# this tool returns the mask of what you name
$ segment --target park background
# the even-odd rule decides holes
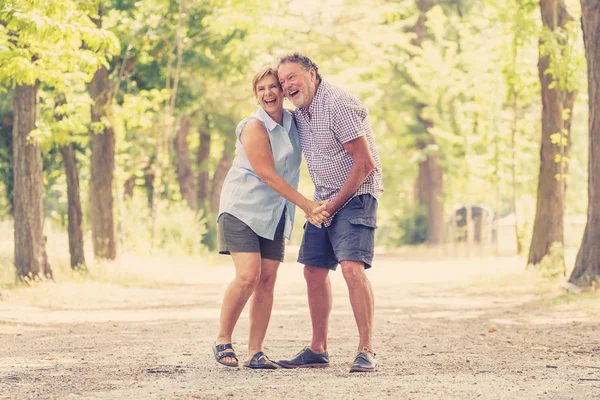
[[[135,372],[123,377],[179,375],[180,367],[157,367],[129,335],[155,341],[153,324],[138,321],[162,321],[161,336],[173,338],[194,328],[203,331],[201,347],[208,349],[224,287],[233,274],[230,258],[216,255],[216,220],[221,186],[234,156],[236,124],[256,107],[250,82],[255,70],[265,65],[276,66],[279,57],[298,50],[315,60],[324,79],[356,95],[368,108],[382,165],[385,191],[379,203],[376,267],[370,272],[379,302],[381,339],[397,362],[376,379],[380,395],[396,396],[390,376],[413,374],[407,364],[417,366],[416,378],[400,384],[431,384],[430,396],[465,398],[476,393],[468,389],[431,383],[421,358],[408,359],[394,346],[415,347],[424,336],[440,344],[469,342],[460,313],[491,339],[510,320],[522,327],[511,340],[519,345],[498,348],[487,342],[477,344],[479,353],[504,360],[483,370],[492,374],[487,387],[508,397],[522,367],[513,364],[538,351],[571,355],[571,375],[541,366],[558,399],[571,394],[576,379],[579,398],[592,398],[599,378],[577,376],[582,353],[593,370],[600,346],[593,333],[600,314],[597,287],[600,264],[596,228],[587,222],[598,216],[600,204],[589,202],[598,170],[592,169],[588,154],[597,154],[597,137],[598,95],[587,84],[598,77],[598,62],[587,65],[581,24],[597,24],[597,2],[568,0],[320,0],[232,0],[48,1],[0,0],[0,329],[8,340],[0,382],[10,396],[60,396],[81,393],[121,397],[161,397],[155,392],[112,392],[127,384],[99,357],[81,371],[61,370],[67,381],[51,380],[45,368],[67,368],[69,351],[116,347],[109,334],[131,346],[104,357]],[[301,239],[303,219],[300,213],[281,274],[276,303],[296,335],[305,330],[299,320],[307,316],[301,271],[294,257]],[[402,322],[425,298],[435,305],[423,326]],[[309,198],[314,190],[303,164],[299,191]],[[336,369],[329,377],[341,397],[350,397]],[[530,380],[522,397],[543,396],[545,388]],[[462,371],[450,357],[439,362],[437,371]],[[82,339],[71,343],[43,342],[72,332]],[[216,382],[202,388],[214,398],[227,395]],[[262,378],[251,381],[257,396],[270,390]],[[587,54],[598,60],[597,42],[590,37]],[[348,316],[348,303],[344,312],[334,307],[334,325]],[[209,368],[209,381],[232,378]],[[343,282],[335,281],[336,299],[344,296]],[[178,344],[163,343],[161,356],[171,358],[167,351]],[[448,301],[455,296],[459,280],[465,299]],[[532,342],[541,334],[549,337],[543,344]],[[31,390],[40,379],[49,387]],[[71,379],[79,382],[75,389],[64,385]],[[344,332],[354,335],[351,318]],[[284,342],[271,348],[286,353]],[[105,372],[115,380],[101,384]],[[197,391],[194,378],[186,384]],[[187,348],[183,356],[198,354]]]
[[[551,275],[564,275],[574,266],[563,262],[565,248],[579,248],[587,214],[588,119],[586,65],[578,1],[548,2],[523,1],[269,1],[163,1],[65,2],[4,2],[2,13],[1,79],[0,214],[7,234],[15,221],[15,235],[26,244],[15,247],[14,262],[8,233],[2,257],[2,285],[12,284],[14,263],[20,277],[46,275],[67,265],[84,270],[94,258],[113,259],[123,253],[207,256],[216,249],[215,224],[221,185],[234,157],[235,125],[255,107],[250,83],[253,73],[262,65],[276,65],[279,57],[295,50],[305,53],[317,62],[325,79],[353,93],[368,106],[384,171],[385,196],[380,201],[377,244],[385,249],[424,244],[443,248],[443,254],[453,251],[519,254]],[[300,191],[310,197],[314,190],[304,169]],[[291,247],[300,242],[302,218],[298,218]],[[68,233],[71,255],[58,239]],[[28,176],[33,182],[20,184],[19,176]],[[20,158],[15,158],[15,147],[24,149]],[[58,252],[45,257],[47,247]]]

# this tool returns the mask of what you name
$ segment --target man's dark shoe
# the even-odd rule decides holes
[[[364,348],[361,352],[358,353],[351,368],[349,372],[375,372],[377,365],[377,361],[374,353],[370,352],[368,349]]]
[[[278,365],[284,368],[322,368],[329,367],[329,362],[328,353],[326,352],[319,354],[314,352],[308,347],[306,347],[296,355],[293,359],[289,360],[283,360],[277,361]]]

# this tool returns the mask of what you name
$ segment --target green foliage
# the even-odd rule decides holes
[[[90,105],[91,101],[89,95],[85,89],[84,85],[80,83],[64,92],[58,92],[49,88],[39,91],[40,99],[40,110],[36,129],[30,133],[31,137],[39,142],[43,153],[50,151],[55,146],[61,147],[71,143],[86,147],[89,142],[89,133],[91,121]]]
[[[0,11],[0,19],[6,23],[0,26],[0,86],[10,86],[16,84],[33,84],[38,80],[50,86],[61,89],[67,87],[71,81],[89,81],[96,70],[102,65],[106,65],[106,58],[118,51],[119,45],[114,35],[109,31],[97,28],[92,19],[95,2],[88,1],[78,2],[71,0],[35,1],[5,0]]]
[[[415,209],[406,208],[403,212],[396,212],[393,217],[387,228],[388,232],[385,236],[385,244],[394,247],[405,245],[413,245],[425,243],[427,238],[427,224],[428,222],[426,209],[420,207]]]
[[[161,211],[153,218],[152,213],[144,203],[144,199],[134,195],[134,198],[123,203],[123,210],[120,216],[121,240],[124,252],[134,252],[138,254],[146,254],[153,253],[173,256],[182,255],[201,255],[206,250],[201,241],[207,230],[207,220],[202,213],[196,214],[182,202],[172,204],[167,208],[165,203],[160,204]]]
[[[207,250],[212,251],[216,251],[218,247],[218,233],[216,220],[218,216],[212,213],[207,213],[206,224],[206,231],[202,238],[201,243],[205,246]]]
[[[548,69],[545,73],[552,75],[553,81],[549,86],[549,88],[557,87],[561,90],[569,92],[579,90],[584,84],[586,77],[586,69],[585,52],[583,47],[581,26],[579,21],[571,21],[566,24],[565,28],[557,28],[554,32],[546,27],[543,28],[540,37],[540,55],[550,57],[550,65]]]
[[[516,200],[535,196],[539,161],[540,102],[537,69],[540,36],[545,42],[540,51],[553,57],[549,72],[561,88],[579,88],[584,101],[581,33],[577,22],[553,34],[541,29],[538,0],[430,1],[422,44],[416,46],[414,28],[420,15],[415,0],[325,0],[320,2],[236,0],[171,1],[157,0],[124,0],[103,2],[101,29],[96,26],[97,1],[56,0],[51,2],[6,0],[0,8],[0,85],[9,93],[0,100],[0,115],[3,119],[12,116],[10,88],[16,84],[41,80],[39,120],[31,138],[39,140],[44,153],[46,214],[61,227],[66,223],[66,185],[58,146],[75,142],[80,166],[82,199],[86,199],[89,171],[89,135],[98,133],[110,122],[116,137],[115,203],[124,250],[139,252],[155,251],[192,253],[216,246],[216,225],[212,214],[201,218],[191,215],[180,202],[172,144],[179,116],[188,116],[192,122],[188,138],[191,160],[199,147],[199,131],[210,133],[212,144],[207,169],[212,176],[223,151],[232,151],[235,125],[255,107],[250,81],[256,69],[291,51],[303,51],[317,62],[325,79],[353,93],[368,106],[384,170],[385,195],[380,199],[379,243],[397,245],[423,242],[426,227],[426,216],[413,199],[419,162],[434,153],[440,156],[444,174],[444,202],[447,218],[455,204],[489,203],[502,216],[513,212],[513,166]],[[569,158],[561,157],[556,162],[568,163],[571,176],[567,207],[570,212],[586,211],[586,146],[582,140],[587,114],[577,105],[573,114],[573,132],[568,139],[560,131],[553,137],[557,145],[571,139],[574,149]],[[109,66],[113,102],[110,118],[91,124],[90,99],[85,86],[100,65]],[[0,125],[0,187],[11,200],[12,170],[11,128]],[[522,242],[528,245],[534,210],[518,211]],[[145,197],[145,174],[154,175],[156,213],[153,219]],[[133,176],[137,184],[132,202],[122,201],[123,184]],[[313,186],[303,175],[303,192],[309,196]],[[420,139],[433,137],[436,143],[421,145]],[[196,175],[201,166],[191,166]]]
[[[43,165],[43,181],[45,198],[44,199],[44,214],[51,222],[64,229],[67,227],[67,221],[68,207],[66,185],[66,176],[64,173],[64,167],[59,146],[54,146],[43,153],[42,161]]]
[[[553,280],[564,278],[566,274],[566,268],[564,260],[564,246],[560,243],[553,243],[548,254],[535,267],[536,269],[544,279]]]
[[[0,220],[9,214],[8,213],[13,197],[13,167],[12,144],[13,114],[12,105],[12,96],[10,92],[4,97],[10,101],[6,102],[0,102],[0,205]]]

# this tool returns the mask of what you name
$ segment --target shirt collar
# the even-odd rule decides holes
[[[279,124],[273,120],[263,108],[259,105],[257,112],[259,117],[264,123],[269,132],[272,132]],[[292,120],[292,116],[284,107],[283,112],[283,127],[289,132],[291,125]]]
[[[259,106],[257,111],[260,119],[264,123],[266,127],[269,131],[270,132],[278,125],[268,114],[261,106]]]
[[[321,104],[324,97],[325,88],[326,84],[323,80],[321,80],[318,86],[308,111],[309,111],[310,115],[314,115],[315,112]]]

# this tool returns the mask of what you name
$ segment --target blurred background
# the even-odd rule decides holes
[[[383,166],[385,192],[380,201],[377,236],[378,252],[395,252],[414,245],[433,256],[472,255],[521,255],[525,264],[545,265],[547,273],[565,275],[564,253],[578,249],[586,222],[587,194],[588,114],[586,68],[578,1],[541,2],[526,0],[318,0],[198,0],[84,1],[60,0],[37,2],[4,0],[0,17],[0,237],[0,286],[13,284],[16,276],[33,277],[71,269],[87,270],[98,259],[115,259],[123,255],[212,259],[216,245],[216,221],[221,185],[234,157],[235,125],[256,107],[251,85],[252,74],[264,64],[276,66],[279,57],[298,50],[315,60],[324,79],[356,95],[368,108]],[[312,184],[303,164],[300,191],[309,198],[313,194]],[[300,244],[303,220],[299,213],[290,249]],[[556,17],[542,20],[545,11]]]

